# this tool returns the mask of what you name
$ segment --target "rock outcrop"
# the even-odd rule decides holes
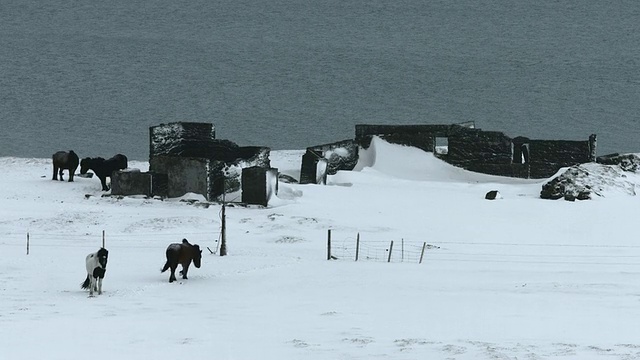
[[[640,188],[640,183],[636,182],[640,179],[640,158],[635,154],[621,155],[615,154],[604,157],[598,157],[598,163],[588,163],[570,167],[562,173],[543,184],[540,197],[544,199],[564,199],[570,201],[590,199],[594,196],[605,196],[605,192],[620,192],[636,196],[636,188]]]

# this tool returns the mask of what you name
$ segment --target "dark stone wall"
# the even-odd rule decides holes
[[[253,157],[262,151],[263,147],[257,147],[253,146],[245,147],[241,147],[229,140],[219,139],[215,139],[215,132],[212,124],[208,123],[185,123],[180,122],[160,125],[150,128],[150,157],[159,156],[198,157],[229,162],[233,162],[239,159],[248,159]]]
[[[358,162],[358,144],[352,140],[344,140],[334,143],[314,146],[308,148],[302,159],[300,181],[301,184],[318,183],[318,169],[324,170],[324,174],[321,178],[326,179],[326,175],[334,175],[341,170],[352,170]]]
[[[215,139],[215,133],[213,125],[209,123],[199,123],[177,122],[150,127],[150,170],[159,173],[166,173],[168,177],[168,197],[175,197],[181,196],[188,192],[200,193],[210,201],[217,200],[223,194],[240,190],[241,169],[245,167],[258,166],[270,169],[269,148],[253,146],[247,147],[241,147],[231,141]]]
[[[479,130],[474,130],[456,134],[449,137],[448,144],[448,154],[441,158],[450,163],[467,169],[472,164],[478,166],[486,164],[499,165],[507,165],[512,163],[512,147],[510,138],[500,132],[487,132]]]
[[[590,141],[543,140],[532,140],[529,142],[530,170],[530,178],[546,178],[552,176],[557,173],[560,168],[567,167],[583,163],[591,162],[592,147]]]
[[[434,152],[435,146],[435,138],[440,137],[446,138],[471,131],[475,130],[466,126],[462,126],[454,124],[452,125],[369,125],[361,124],[356,126],[356,143],[360,146],[366,149],[370,146],[371,138],[377,136],[390,143],[416,147],[429,152]]]
[[[532,140],[529,142],[530,164],[550,163],[567,164],[566,166],[589,162],[591,161],[590,156],[591,152],[590,148],[589,141],[576,141],[554,140]]]
[[[277,169],[274,168],[268,169],[261,167],[256,166],[252,167],[243,168],[241,177],[242,189],[242,203],[267,206],[270,198],[275,192],[274,190],[277,186]]]
[[[595,162],[597,157],[596,153],[597,145],[597,135],[595,134],[591,134],[589,138],[589,143],[590,155],[589,153],[590,162]]]
[[[395,144],[415,147],[423,150],[429,152],[435,152],[434,150],[436,145],[435,142],[435,138],[441,136],[435,136],[432,134],[418,133],[413,134],[387,134],[379,135],[380,138],[390,143]],[[370,142],[370,137],[368,141]]]
[[[264,147],[253,147],[251,152],[247,154],[254,155],[246,158],[239,158],[234,161],[229,162],[221,160],[211,160],[209,164],[207,199],[211,201],[220,201],[223,194],[241,190],[242,172],[243,168],[258,167],[266,169],[270,169],[270,161],[269,156],[270,152],[270,148]]]
[[[452,128],[460,128],[469,129],[458,125],[377,125],[359,124],[355,126],[356,140],[362,139],[376,135],[378,136],[383,135],[403,135],[426,134],[433,136],[446,137],[452,132]]]
[[[162,124],[150,127],[150,158],[157,156],[186,156],[201,157],[193,154],[185,154],[185,151],[192,151],[208,144],[210,141],[215,139],[215,130],[213,124],[209,123],[183,122],[173,122],[175,123]]]
[[[595,161],[596,147],[596,135],[591,135],[588,141],[540,140],[531,140],[525,137],[510,138],[501,132],[484,131],[472,127],[455,125],[356,125],[356,143],[364,148],[369,147],[372,136],[378,136],[391,143],[416,147],[426,151],[433,152],[444,161],[471,171],[495,175],[528,178],[545,178],[553,175],[561,168],[577,164]],[[435,141],[436,137],[446,137],[448,141],[448,154],[436,154],[435,149]]]
[[[166,197],[168,189],[168,177],[166,174],[162,174],[150,172],[130,171],[115,171],[111,177],[111,194],[127,196],[132,195],[144,195],[150,197],[157,196]]]
[[[167,196],[171,198],[182,196],[189,192],[200,194],[207,197],[209,186],[208,167],[210,160],[201,158],[191,158],[167,156],[156,156],[150,159],[150,171],[157,173],[166,174],[168,187]]]
[[[333,143],[311,147],[315,152],[321,154],[323,158],[327,160],[327,175],[335,175],[340,170],[352,170],[358,162],[358,145],[352,140],[345,140]]]
[[[300,178],[299,183],[302,184],[316,184],[317,165],[319,160],[322,158],[320,154],[318,154],[314,151],[308,148],[302,158]]]

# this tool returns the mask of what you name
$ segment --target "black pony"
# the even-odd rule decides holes
[[[80,163],[81,170],[80,171],[81,174],[86,174],[88,170],[93,170],[100,180],[101,182],[103,191],[108,191],[109,189],[106,183],[106,178],[111,176],[112,172],[122,169],[126,169],[128,166],[128,160],[126,156],[121,154],[118,154],[107,160],[101,157],[93,158],[84,158]]]
[[[181,243],[174,243],[169,245],[166,251],[166,256],[167,260],[161,272],[171,269],[171,272],[169,282],[176,281],[175,271],[179,263],[182,265],[182,269],[180,273],[183,279],[187,279],[187,275],[188,269],[192,261],[196,268],[200,268],[202,252],[197,244],[191,244],[184,238]]]
[[[53,167],[53,175],[52,180],[58,180],[57,176],[59,173],[60,181],[64,181],[63,178],[63,170],[69,170],[69,182],[73,182],[74,174],[79,164],[79,158],[76,153],[72,149],[68,152],[64,151],[58,151],[52,155]]]

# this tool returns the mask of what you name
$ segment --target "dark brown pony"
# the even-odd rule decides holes
[[[181,243],[172,243],[167,247],[166,254],[167,261],[161,271],[164,272],[170,268],[171,272],[169,282],[176,281],[175,271],[179,263],[182,265],[182,269],[180,273],[183,279],[187,279],[187,275],[188,269],[192,261],[196,268],[200,268],[202,252],[197,244],[191,244],[184,238]]]
[[[52,155],[53,167],[53,175],[52,180],[58,180],[57,176],[59,173],[60,181],[64,181],[63,178],[63,170],[68,170],[69,174],[69,182],[73,182],[74,174],[79,164],[79,158],[72,149],[68,152],[64,151],[58,151]]]
[[[111,176],[111,174],[115,171],[128,168],[128,160],[126,156],[121,154],[118,154],[107,160],[101,157],[93,158],[84,158],[80,163],[80,174],[85,174],[92,169],[101,182],[103,191],[108,191],[109,189],[106,183],[106,178]]]

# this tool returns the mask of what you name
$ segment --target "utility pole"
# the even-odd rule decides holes
[[[226,256],[227,254],[226,243],[226,217],[225,213],[226,205],[226,185],[223,189],[223,198],[221,214],[221,237],[220,256]],[[224,184],[224,179],[223,182]]]

